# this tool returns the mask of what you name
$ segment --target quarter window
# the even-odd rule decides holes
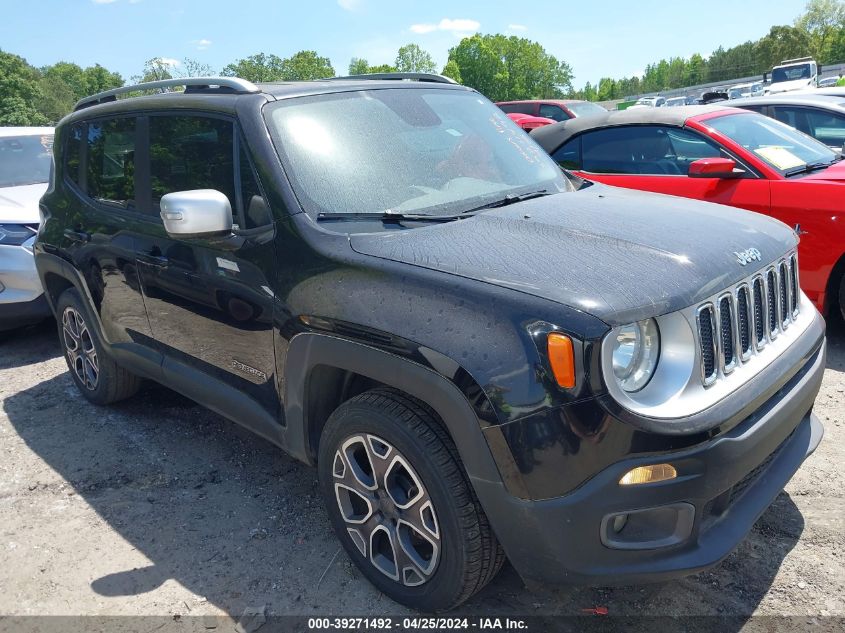
[[[688,130],[673,127],[644,125],[617,127],[597,130],[582,135],[582,170],[594,173],[652,175],[687,175],[690,163],[701,158],[723,156],[720,148],[711,141]]]
[[[554,159],[562,168],[570,170],[581,170],[581,135],[568,141],[553,154]]]
[[[136,209],[135,188],[135,131],[136,123],[134,118],[95,121],[88,124],[87,143],[87,165],[86,176],[87,194],[93,200],[126,209]]]
[[[240,142],[239,160],[241,180],[241,205],[243,209],[243,218],[239,221],[240,225],[247,229],[257,228],[272,223],[272,217],[266,201],[261,192],[253,169],[242,142]]]
[[[80,186],[80,172],[82,148],[81,147],[85,131],[85,123],[76,123],[71,127],[67,143],[65,155],[65,172],[67,179]]]

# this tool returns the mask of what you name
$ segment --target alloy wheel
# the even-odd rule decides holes
[[[377,569],[390,578],[406,586],[421,586],[431,578],[439,561],[441,546],[440,530],[432,501],[415,470],[400,452],[382,438],[368,434],[356,434],[346,439],[335,454],[332,468],[335,496],[349,535],[359,552]]]
[[[72,307],[66,307],[62,315],[62,322],[63,340],[69,363],[80,382],[89,390],[93,391],[97,387],[99,375],[99,367],[97,355],[90,332],[81,314]]]

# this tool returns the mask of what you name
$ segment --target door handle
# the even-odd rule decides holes
[[[85,243],[89,242],[91,238],[90,234],[81,230],[65,229],[63,233],[65,237],[75,242]]]
[[[168,266],[169,260],[166,256],[160,255],[160,250],[156,248],[149,253],[139,254],[138,260],[150,266],[158,268],[164,268]]]

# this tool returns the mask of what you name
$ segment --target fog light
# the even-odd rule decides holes
[[[631,485],[651,483],[673,479],[677,476],[676,468],[669,464],[657,464],[634,468],[626,473],[619,481],[620,485]]]

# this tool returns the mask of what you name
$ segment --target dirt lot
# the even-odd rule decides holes
[[[315,472],[207,410],[159,386],[150,385],[138,397],[112,408],[96,408],[79,395],[67,373],[51,323],[28,330],[0,347],[0,614],[48,614],[217,615],[239,619],[246,608],[266,608],[268,614],[402,614],[407,612],[375,591],[351,565],[333,536],[318,494]],[[845,616],[845,357],[845,327],[838,323],[830,332],[827,371],[816,409],[826,428],[825,439],[735,553],[714,570],[670,584],[620,589],[559,589],[528,592],[512,569],[507,566],[492,584],[462,608],[461,613],[482,615],[579,614],[586,608],[605,606],[611,615],[676,614],[736,615],[740,626],[750,614],[800,616],[800,622],[825,622],[825,616]]]

